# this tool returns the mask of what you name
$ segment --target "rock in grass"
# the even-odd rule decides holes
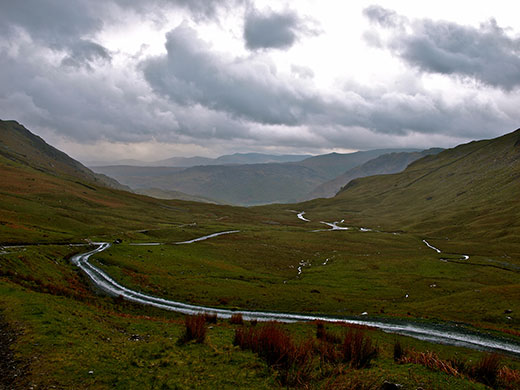
[[[381,389],[382,390],[397,390],[402,389],[402,386],[403,385],[386,381],[382,384]]]

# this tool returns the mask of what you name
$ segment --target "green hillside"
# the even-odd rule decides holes
[[[301,207],[311,210],[315,209],[327,215],[332,210],[347,212],[352,219],[389,229],[414,231],[432,235],[505,241],[515,243],[520,227],[519,208],[520,178],[520,130],[491,140],[477,141],[446,150],[436,155],[428,156],[413,163],[402,173],[352,180],[334,199],[312,202]]]
[[[396,152],[385,154],[368,161],[363,164],[350,169],[332,180],[322,184],[309,193],[307,197],[309,199],[333,197],[340,189],[354,179],[364,177],[383,174],[397,173],[405,169],[412,162],[427,155],[439,153],[442,149],[434,148],[429,150],[409,152]]]
[[[77,178],[91,183],[109,187],[128,190],[128,187],[122,186],[116,181],[104,175],[94,173],[80,163],[59,150],[49,145],[41,138],[33,134],[23,126],[15,121],[6,121],[0,120],[0,155],[9,161],[17,162],[43,172],[53,175],[59,174],[65,176]]]
[[[138,189],[134,191],[136,193],[159,199],[172,200],[183,200],[196,202],[209,203],[218,203],[208,198],[200,197],[194,195],[190,195],[177,191],[169,191],[163,190],[156,188],[149,188],[145,189]]]
[[[355,368],[343,358],[335,358],[351,328],[344,324],[326,325],[340,344],[317,338],[316,323],[282,325],[293,341],[307,345],[309,364],[286,371],[257,354],[236,346],[235,333],[264,328],[247,321],[242,325],[221,319],[205,326],[207,333],[204,343],[185,341],[184,315],[136,304],[101,294],[70,260],[73,254],[86,251],[89,246],[72,246],[68,244],[121,239],[122,243],[92,257],[90,261],[126,287],[163,298],[210,307],[333,315],[359,319],[375,318],[381,321],[409,321],[443,326],[454,320],[457,330],[483,332],[509,342],[520,342],[520,258],[518,216],[520,130],[497,139],[470,143],[414,162],[403,173],[355,179],[337,197],[296,204],[245,208],[147,197],[93,183],[87,172],[73,170],[66,155],[50,151],[40,158],[32,146],[38,140],[28,132],[17,148],[18,158],[6,153],[13,140],[1,141],[0,167],[0,362],[1,383],[11,388],[91,388],[100,389],[183,388],[268,389],[290,385],[306,388],[380,389],[385,381],[403,384],[405,388],[452,389],[515,389],[520,363],[517,357],[501,356],[492,386],[484,385],[473,367],[487,355],[468,348],[440,345],[362,327],[363,332],[380,351],[367,367]],[[236,233],[186,245],[176,243],[231,229]],[[401,360],[393,358],[396,339],[407,349]],[[323,222],[343,221],[336,224],[349,230],[332,231]],[[443,250],[441,255],[427,246],[423,240]],[[296,217],[303,210],[309,222]],[[133,244],[158,243],[149,247]],[[462,253],[471,257],[462,261]]]

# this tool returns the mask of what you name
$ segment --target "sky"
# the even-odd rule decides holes
[[[318,154],[393,147],[450,147],[476,139],[495,137],[520,128],[520,35],[514,1],[378,1],[305,0],[291,1],[244,0],[0,0],[0,119],[15,119],[56,147],[83,162],[134,159],[153,161],[176,156],[216,156],[238,152],[258,152],[276,154]]]

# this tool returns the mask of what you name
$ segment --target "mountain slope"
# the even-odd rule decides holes
[[[509,241],[520,233],[520,139],[520,129],[514,132],[495,139],[471,142],[416,161],[401,173],[389,175],[374,176],[353,180],[333,199],[311,201],[300,207],[322,214],[339,213],[348,213],[350,220],[394,230],[407,229],[441,236],[483,239],[496,239]]]
[[[323,176],[328,178],[329,180],[333,179],[347,171],[355,167],[365,163],[384,154],[396,152],[407,152],[420,151],[417,149],[378,149],[376,150],[362,151],[344,154],[333,153],[311,157],[295,164],[312,169]]]
[[[88,182],[113,188],[128,189],[127,187],[122,186],[115,180],[104,175],[96,174],[77,161],[71,158],[66,154],[48,144],[41,138],[33,134],[23,126],[15,121],[6,121],[0,120],[0,155],[9,160],[19,162],[46,173],[63,175],[80,179]]]
[[[136,190],[147,188],[157,188],[168,191],[178,191],[188,194],[213,199],[219,202],[240,205],[252,205],[265,203],[298,201],[302,195],[327,179],[309,168],[288,164],[276,164],[258,164],[202,166],[188,168],[146,167],[95,167],[96,171],[109,175]]]
[[[216,203],[216,202],[208,198],[201,197],[193,195],[189,195],[178,191],[168,191],[155,188],[147,188],[143,189],[138,189],[134,191],[135,193],[159,199],[172,200],[183,200],[196,202],[207,203]]]
[[[209,204],[155,199],[106,186],[103,177],[95,174],[64,153],[48,145],[41,139],[14,121],[1,121],[0,133],[0,245],[10,243],[79,241],[88,237],[95,239],[110,239],[123,233],[168,226],[176,226],[194,222],[213,221],[218,213],[225,213],[230,219],[236,212],[228,207]],[[246,210],[237,210],[240,216],[248,214]]]
[[[394,151],[394,148],[343,154],[333,153],[325,155],[311,157],[299,162],[255,164],[221,165],[209,165],[186,168],[113,166],[92,168],[97,172],[103,173],[112,177],[136,190],[147,188],[156,188],[168,191],[179,191],[187,194],[209,198],[222,203],[241,205],[255,205],[271,203],[283,203],[301,201],[311,190],[351,168],[367,161],[382,154]],[[244,155],[236,154],[235,159]],[[252,157],[247,153],[248,158]]]
[[[399,172],[403,170],[411,163],[427,155],[439,153],[443,149],[433,148],[419,152],[396,152],[382,155],[363,164],[353,168],[332,180],[322,184],[312,191],[307,198],[310,199],[325,197],[332,197],[345,185],[354,179],[369,176],[383,174],[390,174]]]

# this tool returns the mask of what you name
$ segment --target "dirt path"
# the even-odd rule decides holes
[[[2,313],[0,311],[0,390],[5,390],[20,389],[24,388],[22,384],[27,372],[27,366],[15,358],[14,354],[11,348],[17,337],[17,333],[12,329],[6,321]]]

